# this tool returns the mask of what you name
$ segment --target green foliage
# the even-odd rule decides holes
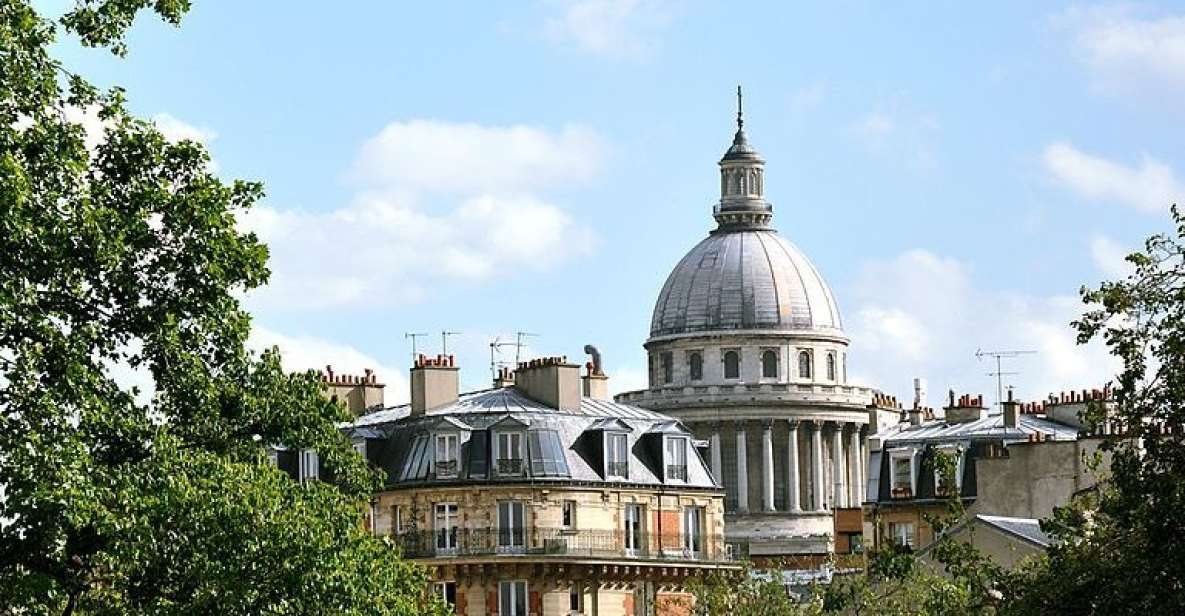
[[[1161,234],[1148,239],[1143,250],[1126,257],[1135,270],[1128,278],[1081,291],[1083,299],[1092,308],[1076,323],[1080,343],[1101,338],[1123,363],[1112,408],[1096,404],[1085,416],[1098,429],[1105,422],[1123,432],[1106,440],[1102,448],[1111,455],[1110,479],[1089,494],[1057,512],[1043,526],[1059,540],[1045,557],[1022,572],[1009,608],[1017,613],[1112,614],[1185,613],[1185,481],[1185,327],[1185,219],[1175,205],[1172,209],[1175,235]]]
[[[284,374],[275,351],[256,356],[244,349],[250,323],[237,298],[267,281],[267,249],[252,235],[239,232],[235,220],[263,194],[258,183],[223,181],[211,173],[205,148],[194,142],[169,143],[152,125],[127,114],[121,89],[101,92],[47,55],[58,29],[21,0],[0,0],[0,491],[0,614],[415,614],[441,611],[425,599],[426,575],[361,528],[361,513],[378,480],[334,425],[347,417],[343,408],[326,400],[313,374]],[[176,24],[189,6],[186,0],[84,0],[61,21],[85,43],[124,53],[123,34],[145,7]],[[316,449],[339,483],[301,488],[269,464],[263,446],[269,442]],[[111,375],[126,370],[146,371],[153,382],[152,400],[119,385]],[[83,126],[66,120],[72,109],[98,110],[103,135],[85,134]]]

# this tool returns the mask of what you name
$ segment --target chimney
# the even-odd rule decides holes
[[[1020,407],[1020,403],[1014,400],[1013,395],[1013,391],[1009,389],[1006,401],[1003,404],[1003,419],[1005,428],[1017,428],[1019,423]]]
[[[513,386],[515,382],[515,378],[514,371],[504,366],[498,368],[493,383],[493,388],[498,389]]]
[[[331,365],[327,365],[324,371],[320,373],[320,378],[325,390],[326,395],[331,399],[344,403],[349,411],[356,417],[384,407],[384,392],[385,384],[378,382],[377,377],[371,369],[365,369],[363,376],[343,374],[336,374],[333,370]]]
[[[927,383],[925,379],[919,377],[913,379],[914,395],[915,393],[913,406],[916,408],[922,408],[926,406],[927,388]]]
[[[917,426],[921,425],[923,417],[923,408],[916,406],[908,411],[909,423],[913,426]]]
[[[424,415],[427,411],[456,402],[459,394],[459,384],[458,369],[455,365],[454,355],[438,355],[433,358],[421,354],[417,358],[410,372],[411,404],[410,416]]]
[[[530,398],[559,410],[574,411],[579,409],[581,396],[580,367],[576,364],[567,363],[566,357],[547,357],[521,362],[515,372],[515,388]]]
[[[601,355],[597,348],[592,345],[585,345],[584,352],[590,355],[592,360],[586,363],[587,374],[581,378],[582,382],[582,393],[584,397],[601,400],[610,400],[607,383],[608,377],[604,374]]]
[[[944,409],[945,419],[948,423],[955,424],[972,422],[982,419],[986,410],[983,405],[983,395],[972,396],[967,393],[956,400],[953,389],[950,393],[950,405]]]

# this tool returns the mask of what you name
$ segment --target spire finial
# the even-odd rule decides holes
[[[738,130],[743,129],[743,100],[742,89],[739,84],[737,87],[737,101],[738,105],[737,118]]]

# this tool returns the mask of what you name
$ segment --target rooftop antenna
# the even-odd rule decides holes
[[[490,360],[491,378],[496,381],[498,377],[497,370],[500,364],[504,364],[508,362],[501,362],[497,361],[496,356],[503,347],[518,346],[518,342],[507,341],[503,341],[500,337],[496,337],[490,344]]]
[[[1003,376],[1008,375],[1016,375],[1020,372],[1010,371],[1004,371],[1002,367],[1002,363],[1005,358],[1015,358],[1024,355],[1036,354],[1036,351],[1026,350],[986,351],[978,348],[975,354],[976,358],[981,361],[986,357],[995,359],[996,367],[996,371],[987,373],[988,376],[995,376],[997,380],[997,406],[1002,405],[1004,388],[1003,383]],[[1011,385],[1008,389],[1012,389]]]
[[[743,129],[743,98],[741,85],[737,85],[737,106],[738,104],[737,118],[738,130]]]
[[[538,334],[520,331],[516,332],[515,347],[516,345],[515,362],[516,367],[520,363],[522,350],[526,345],[523,338],[532,337],[537,337],[540,335]]]
[[[461,332],[441,330],[442,346],[442,354],[447,356],[447,341],[449,336],[453,336],[460,335]]]
[[[407,332],[405,335],[405,339],[411,338],[411,352],[413,364],[418,356],[417,349],[417,338],[427,336],[427,333],[421,333]]]

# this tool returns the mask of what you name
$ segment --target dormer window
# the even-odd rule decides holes
[[[306,449],[299,451],[298,464],[298,479],[303,483],[319,478],[319,460],[316,450]]]
[[[944,445],[936,448],[936,459],[939,454],[951,457],[955,461],[954,476],[954,493],[961,492],[963,460],[961,448],[955,445]],[[951,487],[935,463],[934,475],[935,495],[940,497],[952,495]]]
[[[454,478],[458,476],[459,468],[459,436],[455,433],[448,433],[444,434],[437,434],[435,438],[435,473],[437,478]]]
[[[912,450],[899,450],[890,452],[889,456],[890,464],[891,497],[895,499],[905,499],[912,498],[916,492],[916,471],[915,464],[916,452]]]
[[[688,439],[684,437],[678,437],[666,436],[665,441],[665,475],[667,481],[674,481],[687,482],[687,447]]]
[[[495,464],[497,474],[505,476],[520,476],[524,473],[523,454],[523,446],[524,436],[522,432],[499,432],[495,441]]]
[[[605,436],[605,446],[606,478],[612,478],[625,480],[629,477],[628,446],[627,434],[623,433],[607,432]]]

